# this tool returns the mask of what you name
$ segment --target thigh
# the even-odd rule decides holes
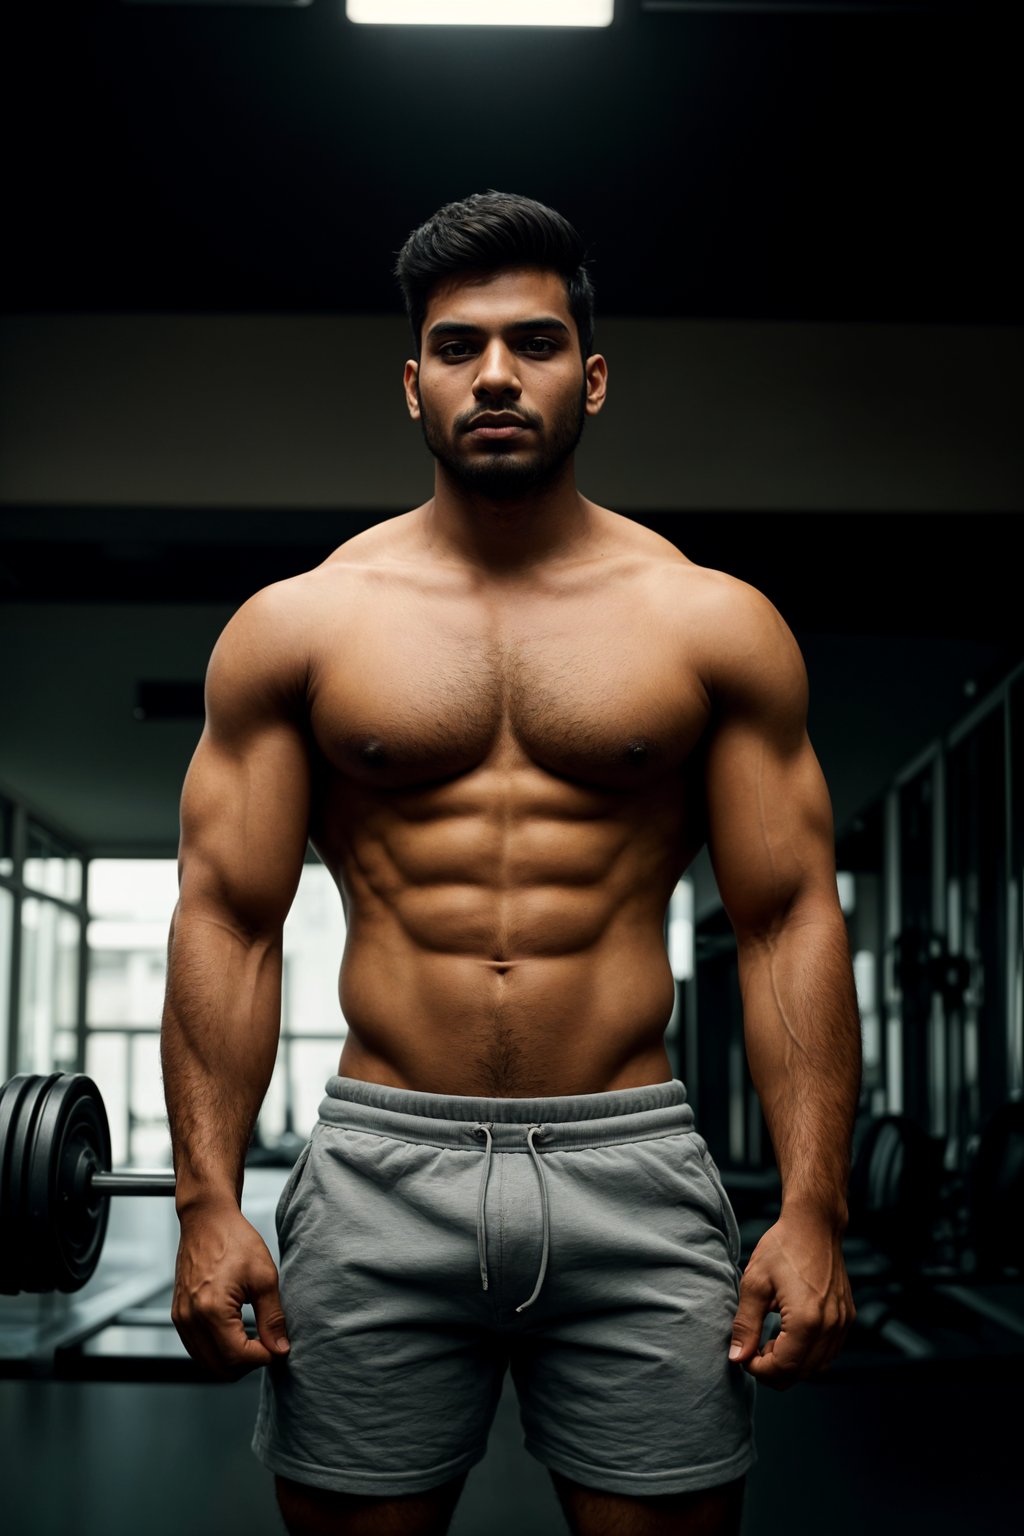
[[[362,1496],[319,1489],[278,1476],[276,1480],[277,1499],[289,1536],[445,1536],[467,1474],[463,1474],[440,1487],[396,1498]]]
[[[550,1474],[573,1536],[659,1536],[739,1536],[745,1480],[741,1478],[715,1488],[641,1498],[630,1497],[584,1486],[554,1471]]]
[[[253,1450],[268,1469],[301,1485],[368,1498],[398,1498],[431,1490],[461,1475],[484,1454],[507,1362],[504,1346],[486,1328],[486,1294],[480,1291],[475,1222],[479,1158],[344,1130],[320,1123],[304,1166],[278,1206],[281,1294],[291,1349],[263,1372]]]
[[[738,1480],[753,1463],[754,1380],[727,1357],[739,1291],[738,1228],[703,1140],[692,1133],[544,1155],[550,1201],[551,1248],[548,1278],[533,1321],[517,1341],[511,1359],[528,1451],[549,1468],[582,1485],[636,1498],[696,1492]]]

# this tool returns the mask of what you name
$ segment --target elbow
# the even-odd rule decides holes
[[[845,933],[845,921],[836,891],[826,891],[817,886],[807,887],[795,886],[768,902],[729,913],[738,948],[749,953],[774,949],[781,943],[808,930],[820,931],[838,927]]]
[[[272,950],[280,947],[283,941],[283,920],[276,915],[206,901],[183,903],[180,899],[172,918],[171,933],[173,944],[175,937],[183,939],[187,933],[200,934],[216,930],[247,951],[260,950]]]

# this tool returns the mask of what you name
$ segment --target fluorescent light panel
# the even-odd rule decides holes
[[[366,24],[423,25],[601,27],[611,25],[614,0],[346,0],[346,15],[351,22]]]

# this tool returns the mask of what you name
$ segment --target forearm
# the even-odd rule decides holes
[[[171,927],[166,997],[161,1034],[161,1056],[177,1183],[176,1203],[179,1212],[200,1201],[227,1197],[240,1203],[245,1155],[275,1063],[280,1024],[281,932],[254,939],[209,912],[190,911],[178,904]]]
[[[739,941],[739,965],[747,1054],[753,1081],[764,1111],[782,1177],[783,1207],[813,1209],[841,1229],[846,1224],[850,1145],[861,1077],[860,1027],[845,925],[838,908],[790,918],[775,935]]]

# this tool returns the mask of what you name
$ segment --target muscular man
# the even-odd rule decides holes
[[[397,265],[415,338],[404,394],[436,463],[433,497],[347,542],[314,570],[256,593],[225,627],[208,666],[206,724],[182,792],[180,898],[173,918],[162,1048],[181,1228],[173,1317],[190,1353],[227,1380],[264,1365],[254,1450],[277,1477],[278,1500],[291,1533],[444,1533],[469,1468],[483,1456],[506,1365],[513,1371],[529,1451],[549,1467],[572,1532],[689,1536],[737,1531],[756,1382],[780,1388],[828,1367],[854,1315],[841,1249],[850,1136],[859,1078],[859,1029],[844,921],[837,901],[830,800],[806,731],[806,675],[794,638],[766,597],[577,492],[572,458],[586,418],[602,410],[608,367],[592,349],[592,293],[578,236],[560,215],[526,198],[489,192],[446,207],[408,238]],[[783,1208],[740,1273],[737,1221],[663,1044],[675,992],[662,934],[669,895],[705,840],[737,939],[748,1058],[782,1173]],[[245,1151],[276,1061],[283,925],[310,841],[337,881],[348,921],[339,997],[349,1032],[314,1129],[276,1207],[281,1270],[240,1209]],[[254,1305],[259,1338],[248,1340],[239,1313],[245,1298]],[[767,1311],[781,1312],[781,1332],[760,1348]]]

